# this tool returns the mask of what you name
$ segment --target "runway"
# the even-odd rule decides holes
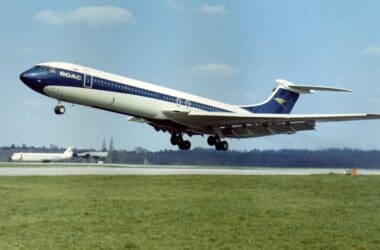
[[[299,168],[213,168],[184,166],[182,167],[132,167],[100,167],[80,167],[82,166],[75,167],[67,166],[61,165],[63,166],[33,167],[0,167],[0,176],[61,176],[84,175],[301,175],[324,174],[328,174],[332,173],[337,174],[344,174],[345,169],[335,169]],[[358,173],[361,175],[380,175],[380,170],[369,170],[359,169]]]

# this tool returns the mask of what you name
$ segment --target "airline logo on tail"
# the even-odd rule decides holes
[[[279,98],[274,98],[274,100],[284,108],[286,109],[284,105],[287,103],[287,100],[286,100],[282,98],[278,97]]]

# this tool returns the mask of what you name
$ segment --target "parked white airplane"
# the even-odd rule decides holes
[[[62,153],[22,153],[24,152],[15,153],[11,156],[11,160],[13,161],[26,162],[54,162],[66,160],[71,159],[73,155],[73,151],[71,147],[69,147]]]
[[[55,108],[55,114],[63,114],[66,108],[59,103],[64,101],[83,105],[119,113],[131,116],[130,120],[146,123],[154,127],[156,131],[162,131],[171,133],[171,143],[187,151],[191,146],[190,140],[183,140],[183,135],[210,135],[207,140],[208,144],[219,150],[228,150],[228,143],[222,138],[242,138],[255,137],[279,134],[292,134],[299,131],[314,130],[316,122],[380,119],[380,114],[323,114],[291,115],[290,113],[300,94],[312,93],[316,91],[341,91],[345,92],[349,90],[338,88],[299,85],[283,80],[276,80],[278,86],[267,100],[259,104],[242,106],[232,105],[178,91],[136,80],[69,63],[52,62],[38,64],[20,75],[20,79],[29,87],[40,93],[58,100],[58,104]]]

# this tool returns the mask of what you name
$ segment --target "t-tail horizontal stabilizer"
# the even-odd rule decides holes
[[[277,79],[276,82],[277,84],[285,89],[301,94],[307,94],[312,93],[316,91],[326,91],[345,92],[351,92],[350,90],[342,88],[328,87],[322,86],[302,85],[297,85],[291,82],[281,79]]]

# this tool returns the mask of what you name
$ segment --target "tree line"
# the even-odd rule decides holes
[[[354,167],[361,168],[380,168],[380,150],[335,149],[311,150],[290,150],[286,149],[278,150],[260,150],[219,152],[211,149],[196,148],[190,151],[168,150],[164,150],[152,152],[140,147],[133,150],[111,150],[108,157],[104,162],[113,163],[148,164],[175,165],[207,165],[230,166],[246,166],[269,167],[325,167],[348,168]],[[24,145],[21,147],[14,146],[8,147],[0,147],[0,161],[9,161],[10,156],[15,152],[63,152],[65,148],[53,147],[28,147]],[[92,151],[95,149],[83,149],[82,151]],[[73,161],[83,161],[83,159],[75,159],[74,157]]]

